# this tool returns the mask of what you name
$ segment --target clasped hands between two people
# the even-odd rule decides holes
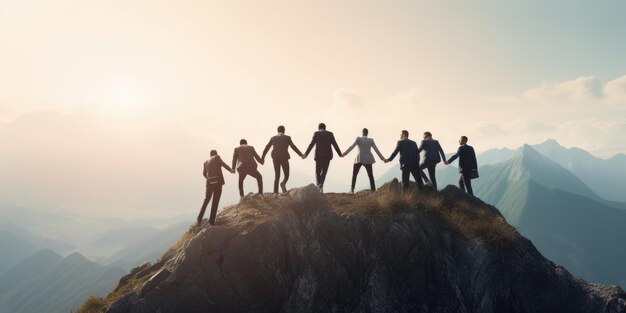
[[[300,154],[300,157],[303,159],[305,159],[309,156],[306,154]],[[389,163],[390,161],[390,160],[386,158],[382,160],[385,163]],[[443,162],[445,165],[449,165],[450,164],[447,160],[443,160]],[[346,153],[342,153],[341,155],[340,153],[340,157],[342,157],[342,158],[346,156]],[[264,165],[264,160],[265,162],[264,158],[260,163],[262,165]],[[232,173],[235,173],[235,170],[233,170]]]

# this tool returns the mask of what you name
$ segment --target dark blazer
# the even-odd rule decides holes
[[[474,170],[477,170],[477,162],[475,152],[472,146],[466,145],[461,145],[458,149],[456,154],[453,155],[447,162],[452,163],[458,156],[459,160],[459,173],[470,173]]]
[[[416,142],[413,141],[407,138],[408,139],[403,139],[398,141],[395,149],[389,159],[391,162],[399,152],[400,154],[400,160],[401,168],[404,168],[406,166],[418,166],[420,158]]]
[[[272,137],[266,146],[262,154],[262,159],[264,159],[267,153],[272,146],[273,148],[271,155],[272,159],[290,159],[290,155],[287,148],[291,147],[298,155],[302,155],[301,151],[298,149],[292,141],[291,137],[283,134],[279,134]]]
[[[230,172],[233,170],[221,159],[219,155],[215,155],[208,160],[204,162],[203,176],[209,181],[210,176],[212,181],[217,180],[218,184],[224,185],[225,181],[221,168],[223,167]]]
[[[238,169],[241,168],[256,169],[257,165],[256,161],[261,162],[261,159],[253,147],[248,145],[242,145],[234,149],[232,165],[233,167]]]
[[[428,139],[426,140],[422,140],[419,148],[418,153],[425,150],[424,160],[437,163],[441,162],[440,154],[445,160],[445,154],[438,141],[433,139]]]
[[[314,146],[316,146],[315,155],[315,160],[327,159],[330,160],[334,157],[333,156],[331,145],[334,148],[338,155],[342,154],[339,148],[334,136],[332,132],[324,130],[319,130],[314,133],[312,140],[305,153],[307,156]]]

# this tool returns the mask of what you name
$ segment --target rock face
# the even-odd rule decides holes
[[[218,225],[192,228],[181,245],[174,247],[153,265],[146,264],[122,279],[118,289],[128,291],[108,308],[108,313],[198,312],[505,312],[626,312],[626,294],[618,287],[588,283],[574,278],[564,269],[544,258],[535,247],[507,224],[497,210],[451,186],[436,194],[414,194],[410,197],[398,190],[397,181],[374,193],[364,192],[353,195],[329,194],[321,195],[313,185],[291,191],[285,195],[246,196],[240,204],[224,209],[218,216]],[[137,282],[132,288],[125,288],[129,281]]]

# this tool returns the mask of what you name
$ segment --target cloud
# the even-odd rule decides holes
[[[603,83],[598,79],[592,76],[583,76],[575,79],[563,82],[550,82],[546,81],[542,82],[540,86],[524,92],[523,97],[531,101],[541,103],[553,103],[560,104],[565,101],[572,104],[578,104],[591,101],[595,102],[599,101],[605,97],[603,87]]]
[[[626,105],[626,75],[614,79],[605,83],[599,79],[593,76],[582,76],[572,80],[561,82],[551,82],[545,81],[539,86],[523,93],[521,100],[533,103],[554,105],[566,107],[602,106],[621,105]]]
[[[363,109],[364,105],[363,99],[360,95],[353,91],[345,88],[341,88],[336,90],[333,94],[333,107],[352,110],[359,110]]]
[[[606,95],[606,99],[609,103],[616,104],[621,104],[622,106],[626,106],[626,75],[610,81],[605,84],[604,88],[604,92]]]
[[[557,128],[556,133],[561,142],[566,145],[580,147],[594,154],[606,157],[610,157],[615,154],[624,152],[624,134],[626,134],[626,118],[618,116],[614,118],[601,118],[595,117],[584,119],[569,120],[562,123]]]
[[[11,109],[3,102],[0,101],[0,119],[2,119],[10,116],[12,113]]]

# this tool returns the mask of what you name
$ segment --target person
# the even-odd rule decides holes
[[[455,154],[451,156],[449,160],[443,162],[447,165],[453,162],[459,157],[459,173],[461,173],[459,180],[459,186],[463,191],[467,191],[468,194],[473,195],[473,191],[471,181],[473,175],[477,175],[477,162],[475,152],[472,146],[467,145],[468,139],[466,136],[461,136],[459,142],[460,146]]]
[[[240,146],[234,149],[232,164],[232,167],[237,169],[239,176],[238,184],[240,196],[242,199],[244,195],[243,186],[244,179],[249,175],[253,177],[257,180],[258,188],[258,193],[262,195],[263,193],[263,185],[262,176],[257,169],[257,160],[260,164],[264,164],[263,160],[258,155],[253,146],[248,146],[246,139],[240,139]]]
[[[311,142],[302,158],[305,159],[313,148],[314,146],[316,147],[314,159],[316,163],[315,173],[317,185],[321,192],[323,192],[323,187],[328,170],[330,162],[333,158],[332,147],[340,157],[342,155],[335,138],[332,132],[326,130],[326,126],[323,122],[318,125],[318,130],[314,134]]]
[[[200,225],[204,215],[207,206],[212,197],[213,199],[209,221],[209,224],[214,225],[214,223],[222,191],[222,187],[225,183],[224,177],[221,169],[222,167],[234,174],[236,172],[228,166],[221,158],[218,154],[216,150],[210,150],[210,158],[204,162],[203,175],[206,179],[206,189],[205,198],[199,214],[197,218],[197,225]]]
[[[406,129],[401,131],[400,139],[397,143],[397,145],[391,156],[387,160],[387,162],[392,161],[399,152],[400,154],[400,163],[402,174],[402,185],[405,190],[409,188],[409,176],[412,175],[416,182],[419,190],[423,190],[423,182],[420,174],[419,165],[420,158],[416,142],[409,139],[409,133]]]
[[[425,151],[424,159],[419,169],[423,177],[423,170],[426,169],[428,170],[428,175],[431,183],[434,190],[437,191],[436,171],[436,165],[441,162],[442,158],[445,163],[446,159],[445,154],[438,141],[432,138],[432,134],[428,131],[423,133],[423,138],[417,152]]]
[[[361,137],[357,137],[354,143],[340,156],[344,157],[350,153],[355,146],[358,146],[359,152],[354,161],[350,193],[354,193],[356,179],[359,171],[362,166],[366,169],[370,184],[371,191],[376,191],[372,168],[372,166],[376,161],[371,151],[372,147],[382,161],[386,160],[385,159],[377,147],[373,139],[368,137],[369,132],[367,128],[363,128]]]
[[[302,154],[292,141],[290,136],[285,135],[285,127],[281,125],[277,129],[278,134],[272,137],[263,151],[261,159],[265,162],[265,157],[269,149],[273,147],[271,154],[273,161],[275,174],[274,187],[274,193],[278,195],[278,189],[281,172],[281,167],[284,174],[284,178],[280,184],[281,189],[283,193],[287,192],[286,186],[289,176],[290,169],[289,164],[290,155],[287,148],[291,147],[301,158]]]

